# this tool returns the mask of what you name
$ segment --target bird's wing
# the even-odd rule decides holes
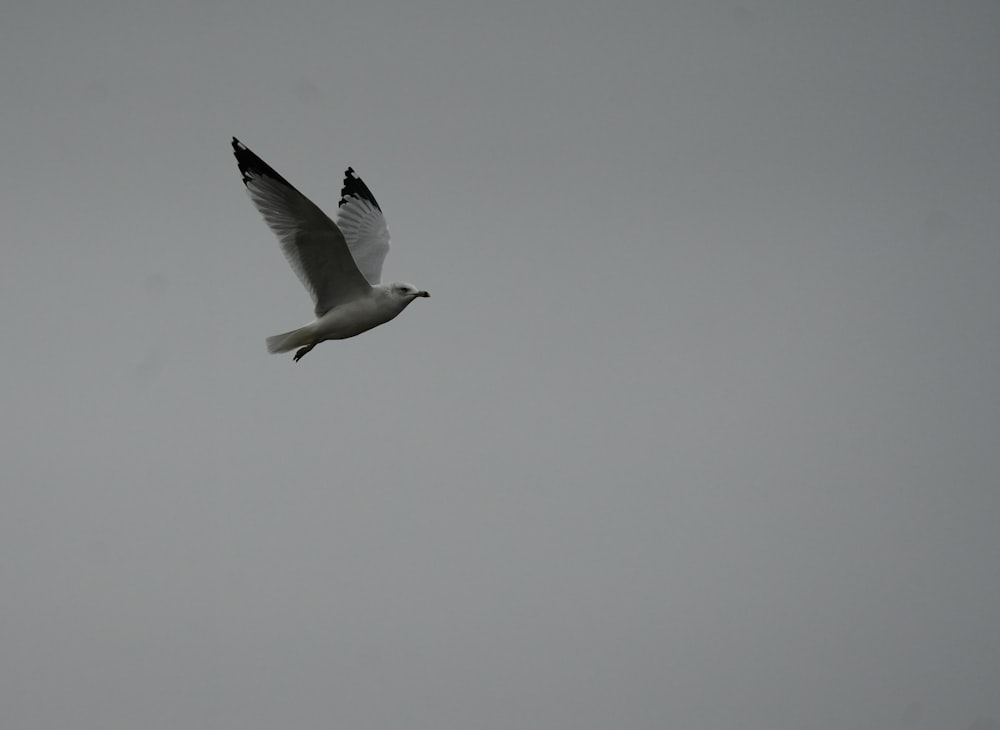
[[[280,242],[282,250],[294,271],[314,299],[316,315],[320,316],[338,304],[363,296],[371,287],[356,263],[341,231],[331,219],[265,162],[234,137],[232,143],[235,156],[250,198]]]
[[[370,284],[374,285],[380,282],[383,263],[390,248],[390,236],[381,209],[367,185],[355,173],[352,167],[346,170],[337,217],[337,223],[360,270]]]

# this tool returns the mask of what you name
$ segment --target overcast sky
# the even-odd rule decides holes
[[[994,0],[685,0],[681,2],[87,2],[14,0],[0,12],[0,373],[0,711],[5,729],[123,729],[690,730],[996,730],[1000,699],[1000,5]],[[352,164],[378,197],[394,239],[384,274],[431,291],[394,321],[353,340],[323,343],[299,363],[265,352],[264,337],[308,323],[312,305],[244,191],[228,142],[235,134],[320,206],[335,211],[344,168]]]

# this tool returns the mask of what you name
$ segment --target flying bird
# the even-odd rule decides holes
[[[232,143],[239,170],[251,200],[278,239],[285,257],[314,300],[316,320],[298,329],[266,338],[267,350],[272,353],[283,353],[298,348],[293,358],[296,362],[322,341],[353,337],[393,319],[418,297],[429,297],[429,293],[404,282],[381,283],[382,266],[390,247],[388,229],[380,207],[370,190],[350,166],[346,170],[335,222],[258,156],[234,137]]]

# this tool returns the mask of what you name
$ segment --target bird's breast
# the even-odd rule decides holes
[[[355,336],[386,322],[394,318],[401,310],[390,301],[372,296],[338,305],[318,318],[315,323],[317,339],[343,339]]]

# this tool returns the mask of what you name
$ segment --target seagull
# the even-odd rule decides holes
[[[298,361],[320,342],[353,337],[393,319],[418,297],[430,297],[428,292],[405,282],[381,283],[381,270],[390,246],[388,229],[380,207],[370,190],[350,166],[346,170],[335,222],[265,162],[233,136],[232,146],[242,178],[251,200],[278,239],[285,257],[315,302],[315,321],[297,329],[265,339],[270,353],[285,353],[297,348],[294,361]]]

